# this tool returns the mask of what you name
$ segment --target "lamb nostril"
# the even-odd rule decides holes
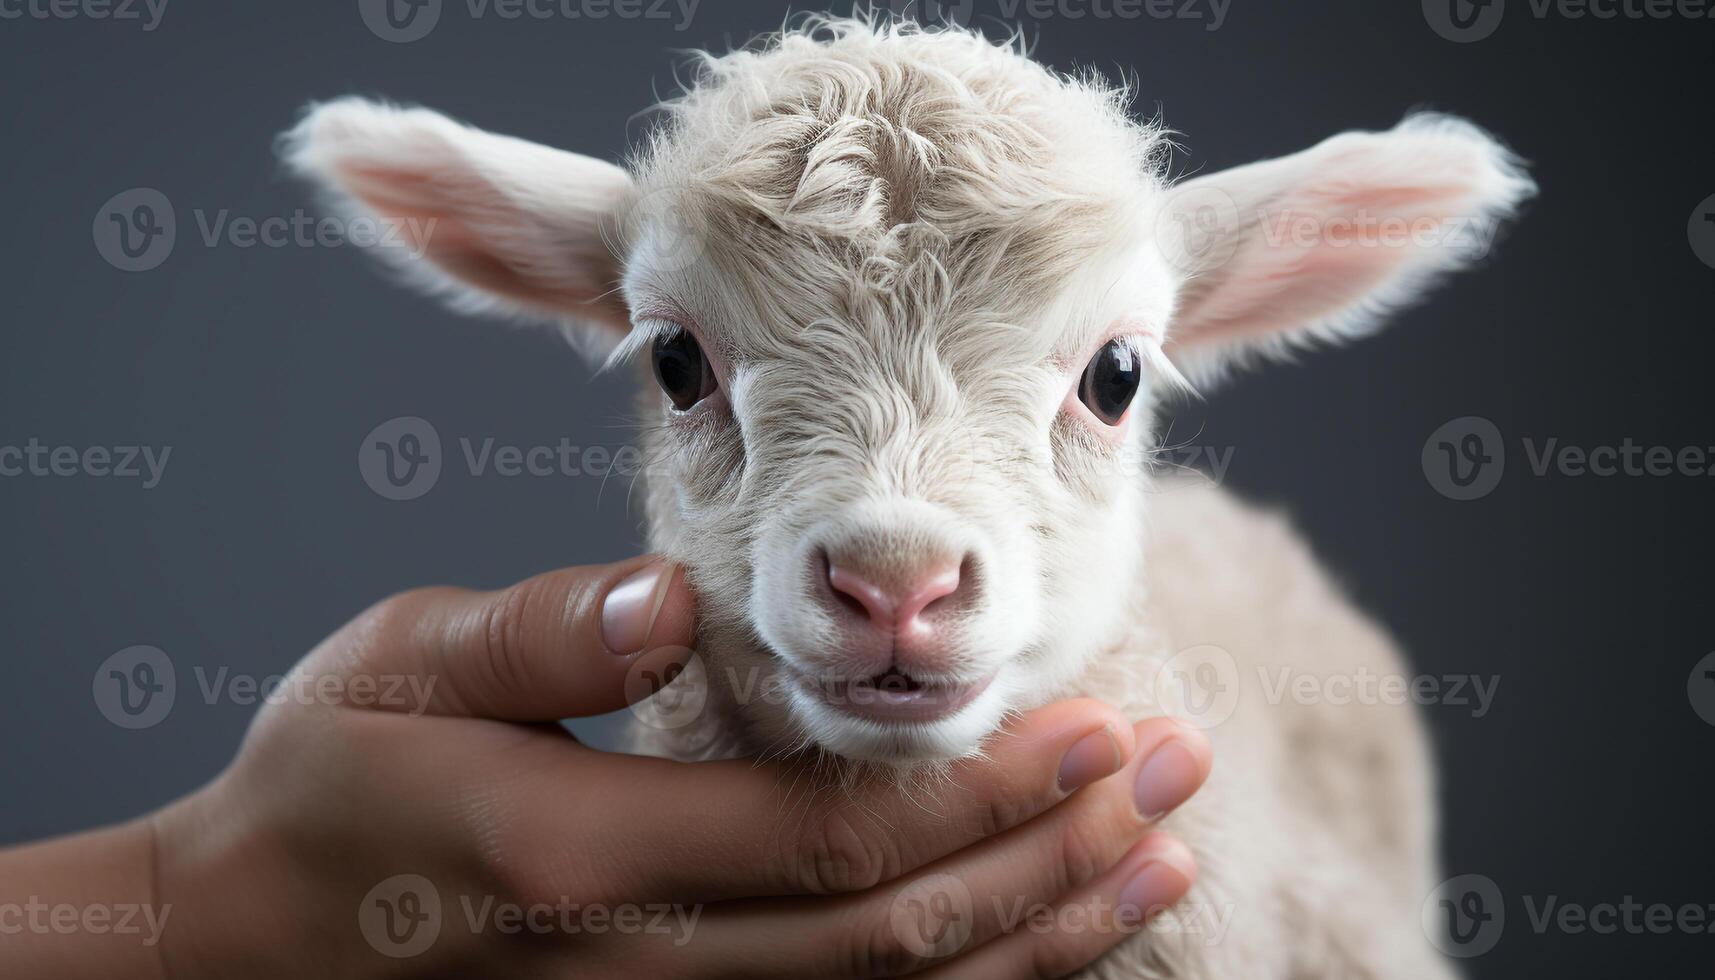
[[[918,631],[928,628],[921,619],[924,613],[941,601],[958,594],[962,580],[964,563],[954,565],[947,565],[930,571],[916,582],[899,600],[895,608],[897,624],[901,631],[909,630]]]
[[[875,625],[885,629],[891,629],[894,621],[894,603],[883,589],[847,568],[834,564],[829,560],[827,564],[827,578],[835,597],[846,607],[870,620]]]
[[[947,600],[967,591],[972,583],[971,561],[928,563],[909,571],[892,570],[888,575],[875,577],[853,564],[841,564],[825,552],[818,555],[820,572],[824,575],[834,600],[873,628],[903,636],[910,634],[921,638],[932,629],[926,615]]]

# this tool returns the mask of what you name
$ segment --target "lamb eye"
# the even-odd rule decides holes
[[[1137,354],[1126,342],[1115,339],[1101,348],[1086,367],[1079,388],[1079,398],[1098,419],[1111,426],[1119,425],[1141,383],[1142,371]]]
[[[656,338],[652,353],[652,364],[656,379],[678,411],[686,411],[716,391],[717,385],[713,370],[696,339],[687,331],[681,330]]]

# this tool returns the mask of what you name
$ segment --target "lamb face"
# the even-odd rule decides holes
[[[287,139],[288,160],[335,190],[343,205],[383,217],[437,222],[397,258],[418,278],[464,305],[576,323],[587,346],[649,363],[657,381],[646,397],[653,545],[687,565],[703,609],[703,666],[760,749],[812,744],[851,758],[905,764],[970,755],[1008,712],[1049,699],[1132,626],[1116,617],[1140,582],[1146,466],[1155,396],[1188,374],[1207,380],[1238,356],[1354,334],[1489,243],[1494,222],[1532,190],[1508,155],[1473,126],[1420,116],[1385,134],[1347,133],[1300,154],[1171,186],[1164,180],[1161,132],[1126,116],[1121,94],[1093,80],[1062,77],[976,35],[837,21],[786,34],[763,47],[705,60],[692,87],[672,104],[630,170],[469,129],[432,113],[348,100],[317,107]]]

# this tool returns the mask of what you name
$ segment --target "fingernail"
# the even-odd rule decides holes
[[[1058,784],[1061,792],[1068,793],[1117,771],[1123,763],[1121,752],[1111,726],[1105,726],[1100,730],[1082,737],[1063,756],[1058,773]]]
[[[1118,912],[1125,921],[1136,923],[1176,903],[1189,889],[1192,880],[1185,872],[1161,859],[1147,864],[1126,883],[1118,897]]]
[[[1155,820],[1181,805],[1194,793],[1201,779],[1201,769],[1195,757],[1188,748],[1175,738],[1159,745],[1139,769],[1134,792],[1134,800],[1138,811],[1145,819]]]
[[[611,588],[603,602],[601,621],[603,641],[609,651],[621,655],[635,654],[645,648],[675,570],[674,566],[655,563],[638,570]]]

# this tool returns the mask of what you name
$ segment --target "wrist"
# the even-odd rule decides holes
[[[171,909],[156,901],[153,890],[151,828],[145,820],[73,835],[0,852],[0,976],[102,975],[165,978],[160,946],[173,923]]]
[[[183,980],[233,975],[262,980],[268,977],[314,975],[299,969],[302,946],[295,909],[306,908],[281,893],[284,860],[235,808],[227,780],[223,777],[150,816],[154,895],[163,908],[172,908],[173,926],[159,946],[159,958],[168,979]]]

